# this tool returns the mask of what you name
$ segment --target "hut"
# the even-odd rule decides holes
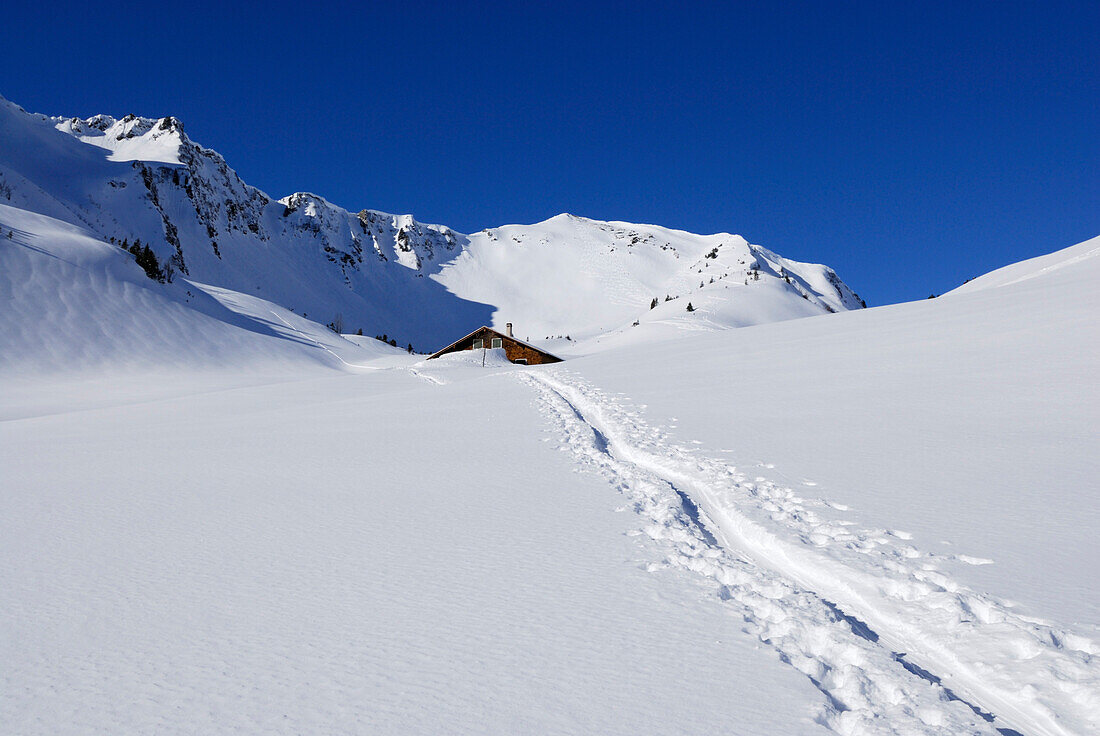
[[[502,333],[487,326],[483,326],[429,356],[428,360],[433,359],[445,354],[466,350],[497,349],[503,348],[507,359],[513,363],[531,365],[561,362],[562,359],[514,337],[512,333],[512,323],[507,323],[505,332]]]

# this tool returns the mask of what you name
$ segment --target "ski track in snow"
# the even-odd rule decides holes
[[[337,361],[347,367],[357,369],[365,369],[372,370],[370,366],[350,363],[329,348],[292,325],[291,323],[273,310],[269,310],[271,314],[283,323],[286,327],[299,335],[305,340],[315,345],[319,348],[333,357]]]
[[[745,621],[745,630],[776,649],[781,659],[806,674],[825,696],[828,706],[817,716],[819,723],[841,734],[988,733],[1042,735],[1100,733],[1100,651],[1089,639],[1012,612],[1008,604],[965,588],[939,569],[941,563],[956,558],[921,551],[906,542],[912,535],[888,530],[856,529],[851,522],[831,520],[815,511],[836,509],[825,501],[800,498],[793,490],[759,477],[751,478],[723,461],[674,444],[665,434],[648,426],[626,399],[613,398],[564,370],[514,373],[537,391],[546,413],[563,439],[562,448],[608,477],[646,522],[641,531],[669,550],[664,565],[685,568],[715,580],[720,598],[735,606]]]

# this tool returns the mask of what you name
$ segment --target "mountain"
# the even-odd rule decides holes
[[[608,349],[551,366],[522,367],[468,353],[427,361],[367,339],[359,346],[259,296],[148,279],[125,252],[59,220],[0,204],[0,294],[0,362],[40,357],[33,370],[0,371],[0,617],[0,709],[7,732],[26,734],[83,733],[724,733],[768,734],[1085,736],[1100,733],[1100,540],[1095,428],[1100,409],[1099,240],[996,272],[940,298]],[[39,369],[62,362],[87,369],[66,376]]]
[[[531,340],[566,336],[587,341],[582,352],[620,343],[676,334],[684,330],[723,329],[861,308],[862,300],[829,267],[788,260],[739,236],[726,233],[702,236],[658,226],[600,221],[564,214],[534,225],[509,225],[469,235],[463,251],[443,264],[434,278],[456,294],[475,301],[493,304]]]
[[[298,192],[277,200],[244,182],[219,154],[192,141],[177,118],[109,117],[67,118],[30,114],[0,97],[0,203],[79,227],[88,237],[128,247],[137,242],[150,248],[158,264],[183,280],[262,298],[319,323],[342,322],[344,330],[386,335],[424,350],[437,348],[480,324],[515,323],[518,333],[562,351],[600,349],[619,342],[677,334],[680,330],[721,329],[862,307],[860,298],[826,266],[793,262],[731,234],[697,235],[655,226],[593,220],[564,214],[534,225],[511,225],[466,235],[444,226],[372,210],[348,211],[315,194]]]
[[[998,270],[934,299],[867,310],[828,267],[795,263],[731,234],[703,235],[567,215],[468,235],[371,210],[353,214],[309,193],[274,200],[243,183],[218,155],[191,142],[175,119],[46,119],[0,103],[0,502],[0,719],[11,733],[644,733],[953,734],[1072,736],[1100,733],[1100,541],[1095,427],[1100,411],[1100,238]],[[427,360],[390,344],[326,328],[338,310],[353,327],[426,341],[475,321],[503,321],[575,359],[549,366],[513,366],[492,350]]]

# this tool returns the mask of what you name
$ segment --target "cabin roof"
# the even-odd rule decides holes
[[[483,325],[429,356],[428,360],[438,357],[479,332],[486,330],[505,339],[511,340],[530,349],[561,361],[562,359],[552,354],[545,350],[515,337],[502,333],[495,329],[486,325]]]

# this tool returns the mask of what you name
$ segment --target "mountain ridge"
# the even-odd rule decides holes
[[[191,140],[179,118],[96,115],[85,119],[32,114],[0,97],[0,200],[79,226],[111,243],[142,243],[183,278],[265,298],[321,323],[331,321],[432,349],[480,324],[515,322],[544,341],[561,336],[591,340],[637,324],[650,334],[687,329],[719,329],[862,307],[859,297],[829,267],[792,261],[730,233],[699,235],[654,225],[599,220],[564,213],[532,225],[505,225],[470,234],[373,209],[347,210],[312,192],[296,192],[277,199],[243,181],[222,155]],[[752,287],[756,296],[707,290],[710,285]],[[530,247],[537,243],[553,244],[553,258]],[[684,298],[673,308],[649,309],[655,298],[659,305]],[[520,253],[531,263],[518,264]]]

